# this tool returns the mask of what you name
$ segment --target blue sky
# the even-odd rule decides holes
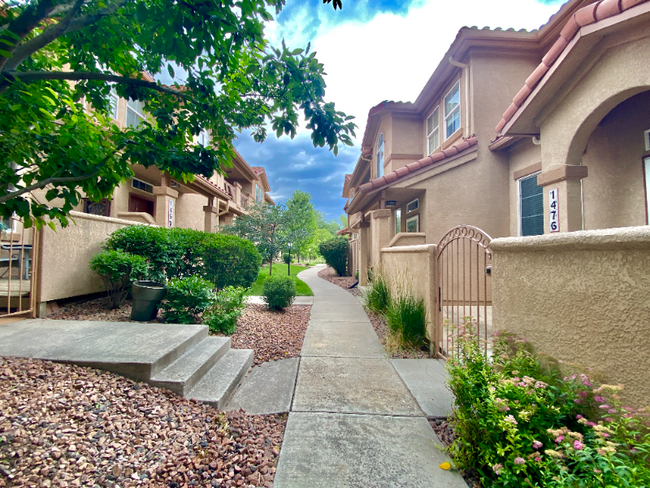
[[[563,0],[410,0],[343,0],[343,9],[334,11],[331,5],[323,5],[321,0],[288,0],[275,22],[268,24],[266,34],[273,44],[279,44],[283,38],[289,47],[305,47],[309,41],[319,60],[325,65],[327,87],[326,99],[336,103],[336,108],[356,117],[357,139],[355,147],[342,147],[337,158],[325,148],[314,148],[308,134],[301,130],[293,140],[287,137],[276,138],[270,130],[268,139],[262,144],[255,143],[247,133],[242,133],[234,145],[250,165],[265,167],[272,191],[271,195],[278,203],[286,200],[296,188],[309,192],[317,209],[324,213],[327,219],[338,218],[346,201],[341,197],[344,174],[352,171],[359,155],[359,142],[364,130],[368,109],[384,100],[413,101],[441,59],[461,27],[468,26],[536,29],[560,8]]]

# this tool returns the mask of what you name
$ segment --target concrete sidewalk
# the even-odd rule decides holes
[[[317,277],[322,265],[299,273],[300,278],[310,286],[314,293],[314,303],[302,350],[295,391],[274,482],[274,488],[363,487],[390,487],[467,488],[459,473],[440,469],[439,464],[449,460],[419,405],[385,353],[365,313],[356,298],[341,288]],[[436,372],[437,383],[443,384],[444,378]]]

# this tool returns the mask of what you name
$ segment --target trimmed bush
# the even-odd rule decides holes
[[[291,305],[296,295],[296,288],[294,280],[288,276],[271,276],[264,281],[263,288],[263,299],[271,310],[281,310]]]
[[[217,288],[221,289],[227,286],[239,286],[247,289],[256,281],[262,261],[261,256],[254,245],[249,241],[233,235],[215,234],[207,234],[203,240],[201,252],[204,278],[212,282]]]
[[[291,254],[285,253],[282,254],[282,259],[285,264],[290,264],[291,260],[290,255]]]
[[[168,282],[166,295],[161,307],[166,322],[190,324],[197,322],[198,316],[211,306],[214,300],[213,284],[197,275],[181,278],[174,278]]]
[[[236,331],[238,319],[246,308],[246,289],[241,287],[236,287],[228,286],[216,294],[215,300],[210,308],[204,313],[202,322],[207,325],[211,331],[231,335]]]
[[[381,275],[377,275],[375,279],[371,282],[364,295],[366,306],[371,310],[377,313],[386,313],[390,306],[390,291],[386,279]]]
[[[142,256],[150,263],[150,273],[149,278],[155,281],[164,281],[171,278],[187,276],[197,273],[200,269],[200,262],[202,247],[202,243],[210,234],[190,229],[174,228],[170,229],[140,225],[132,225],[114,231],[105,242],[104,249],[121,251]]]
[[[426,307],[423,299],[415,297],[409,293],[392,300],[390,306],[388,307],[387,320],[390,330],[401,337],[402,344],[414,347],[418,347],[424,344],[426,337]]]
[[[127,253],[126,252],[105,250],[92,257],[89,264],[90,268],[101,276],[104,282],[106,291],[108,295],[111,309],[120,308],[128,292],[128,286],[133,282],[148,275],[149,268],[146,262],[145,258]]]
[[[320,244],[319,251],[324,258],[327,264],[335,270],[339,276],[347,276],[347,266],[348,250],[349,244],[347,239],[341,237],[337,237]]]

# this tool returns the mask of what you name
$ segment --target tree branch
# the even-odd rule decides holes
[[[73,22],[74,16],[78,14],[86,0],[75,0],[73,5],[62,19],[57,23],[49,26],[43,30],[40,34],[15,48],[12,56],[6,63],[3,69],[9,71],[14,70],[26,59],[31,55],[67,32],[69,27]]]
[[[43,188],[50,184],[58,184],[85,180],[96,176],[100,172],[98,170],[90,174],[78,177],[55,177],[47,178],[38,182],[16,191],[10,192],[0,196],[0,204],[4,202],[30,192],[34,190]]]
[[[41,80],[69,80],[73,81],[86,80],[96,80],[127,84],[149,88],[164,93],[174,95],[187,100],[192,100],[192,97],[178,90],[141,79],[125,77],[117,75],[113,75],[95,72],[46,71],[24,72],[11,71],[5,72],[0,72],[0,92],[2,86],[10,83],[17,79],[23,82],[29,83]]]

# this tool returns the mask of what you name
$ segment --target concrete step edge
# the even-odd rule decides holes
[[[174,348],[151,364],[148,379],[152,378],[173,363],[182,356],[190,349],[203,340],[208,337],[208,326],[203,326],[194,334],[179,344]]]
[[[152,378],[149,383],[156,386],[168,389],[179,395],[183,396],[192,389],[197,382],[230,350],[231,341],[230,338],[218,337],[207,337],[190,349],[182,356]]]
[[[222,409],[228,402],[242,381],[252,364],[254,359],[254,351],[250,349],[232,349],[219,361],[201,378],[190,392],[184,396],[188,398],[197,400],[208,404],[218,409]]]

